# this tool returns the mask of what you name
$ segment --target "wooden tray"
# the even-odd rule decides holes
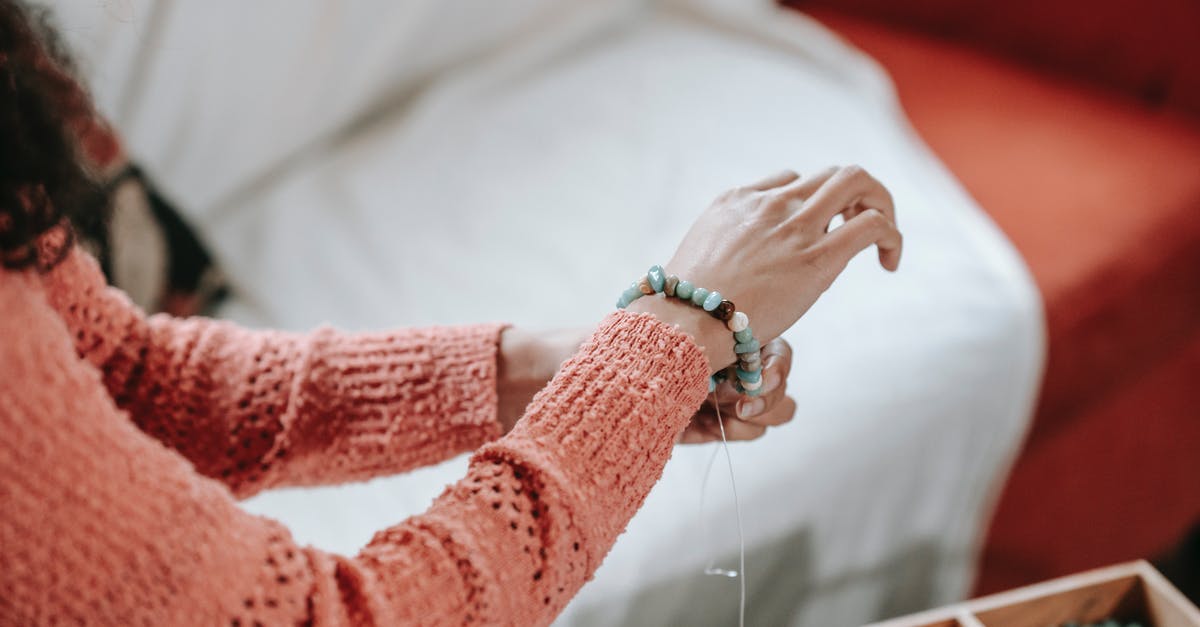
[[[1125,622],[1138,621],[1145,627],[1200,627],[1200,611],[1147,562],[1139,561],[1078,574],[934,610],[873,624],[868,627],[1056,627],[1070,622],[1087,623],[1112,618]]]

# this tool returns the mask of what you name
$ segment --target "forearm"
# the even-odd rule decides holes
[[[328,329],[302,334],[247,330],[227,322],[154,316],[147,318],[118,291],[106,287],[93,259],[76,250],[47,280],[68,283],[51,290],[56,310],[72,331],[77,351],[99,370],[111,395],[141,429],[189,458],[200,473],[222,480],[242,497],[269,486],[340,482],[400,472],[468,451],[502,433],[497,417],[497,354],[502,325],[408,329],[387,333],[349,334]]]
[[[382,333],[350,334],[324,329],[306,335],[303,348],[288,359],[294,374],[285,410],[279,421],[281,431],[272,439],[268,455],[282,462],[278,470],[254,479],[239,494],[277,485],[313,485],[359,480],[404,472],[472,450],[502,434],[497,417],[497,350],[503,325],[487,324],[451,327],[411,328]]]
[[[129,386],[123,402],[141,428],[187,456],[201,473],[223,480],[240,497],[275,486],[329,484],[399,473],[458,455],[500,435],[496,411],[496,355],[500,325],[407,329],[384,333],[349,334],[326,328],[301,335],[246,330],[227,323],[200,319],[180,320],[157,316],[149,320],[140,364],[149,375]]]
[[[428,511],[378,535],[353,563],[368,574],[351,578],[396,591],[393,619],[402,623],[416,619],[416,612],[435,624],[463,624],[469,615],[485,624],[547,625],[598,567],[663,470],[677,436],[705,397],[707,363],[692,341],[683,333],[648,316],[624,312],[611,315],[534,401],[509,435],[482,447],[472,460],[467,477],[447,489]],[[429,588],[443,593],[427,595]]]

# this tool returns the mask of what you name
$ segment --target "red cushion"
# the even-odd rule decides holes
[[[1007,482],[990,525],[975,590],[981,595],[1097,567],[1136,559],[1160,557],[1176,546],[1200,518],[1200,467],[1197,375],[1200,371],[1200,334],[1187,347],[1156,365],[1154,369],[1106,395],[1105,401],[1057,432],[1028,442]]]
[[[880,61],[894,77],[903,104],[916,129],[1013,241],[1029,265],[1046,303],[1050,342],[1049,364],[1036,430],[1049,430],[1103,396],[1103,389],[1144,370],[1198,330],[1200,310],[1200,123],[1168,113],[1155,113],[1112,96],[1033,74],[981,53],[828,11],[810,12]]]
[[[1200,3],[1195,0],[893,0],[797,0],[793,3],[804,8],[818,5],[954,41],[964,42],[1046,69],[1093,81],[1142,98],[1145,102],[1200,114]]]
[[[1158,554],[1173,544],[1200,516],[1199,476],[1200,345],[1200,122],[1153,111],[1136,102],[1039,75],[969,49],[822,10],[816,16],[880,61],[894,77],[902,102],[916,129],[1012,240],[1030,267],[1045,301],[1049,338],[1047,373],[1033,428],[1000,499],[988,533],[977,592],[991,592],[1100,565]]]

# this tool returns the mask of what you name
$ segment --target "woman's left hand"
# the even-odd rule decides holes
[[[721,439],[721,428],[717,422],[717,404],[719,407],[721,420],[727,441],[752,440],[763,435],[768,428],[785,424],[793,418],[796,408],[796,401],[786,394],[787,379],[792,363],[792,351],[790,345],[780,337],[763,346],[763,393],[756,397],[740,395],[734,389],[730,381],[722,382],[692,419],[677,441],[684,444],[704,443]]]

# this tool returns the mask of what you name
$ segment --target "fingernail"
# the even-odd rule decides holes
[[[740,418],[746,418],[755,416],[762,412],[764,407],[765,403],[762,399],[739,400],[737,407],[737,416]]]

